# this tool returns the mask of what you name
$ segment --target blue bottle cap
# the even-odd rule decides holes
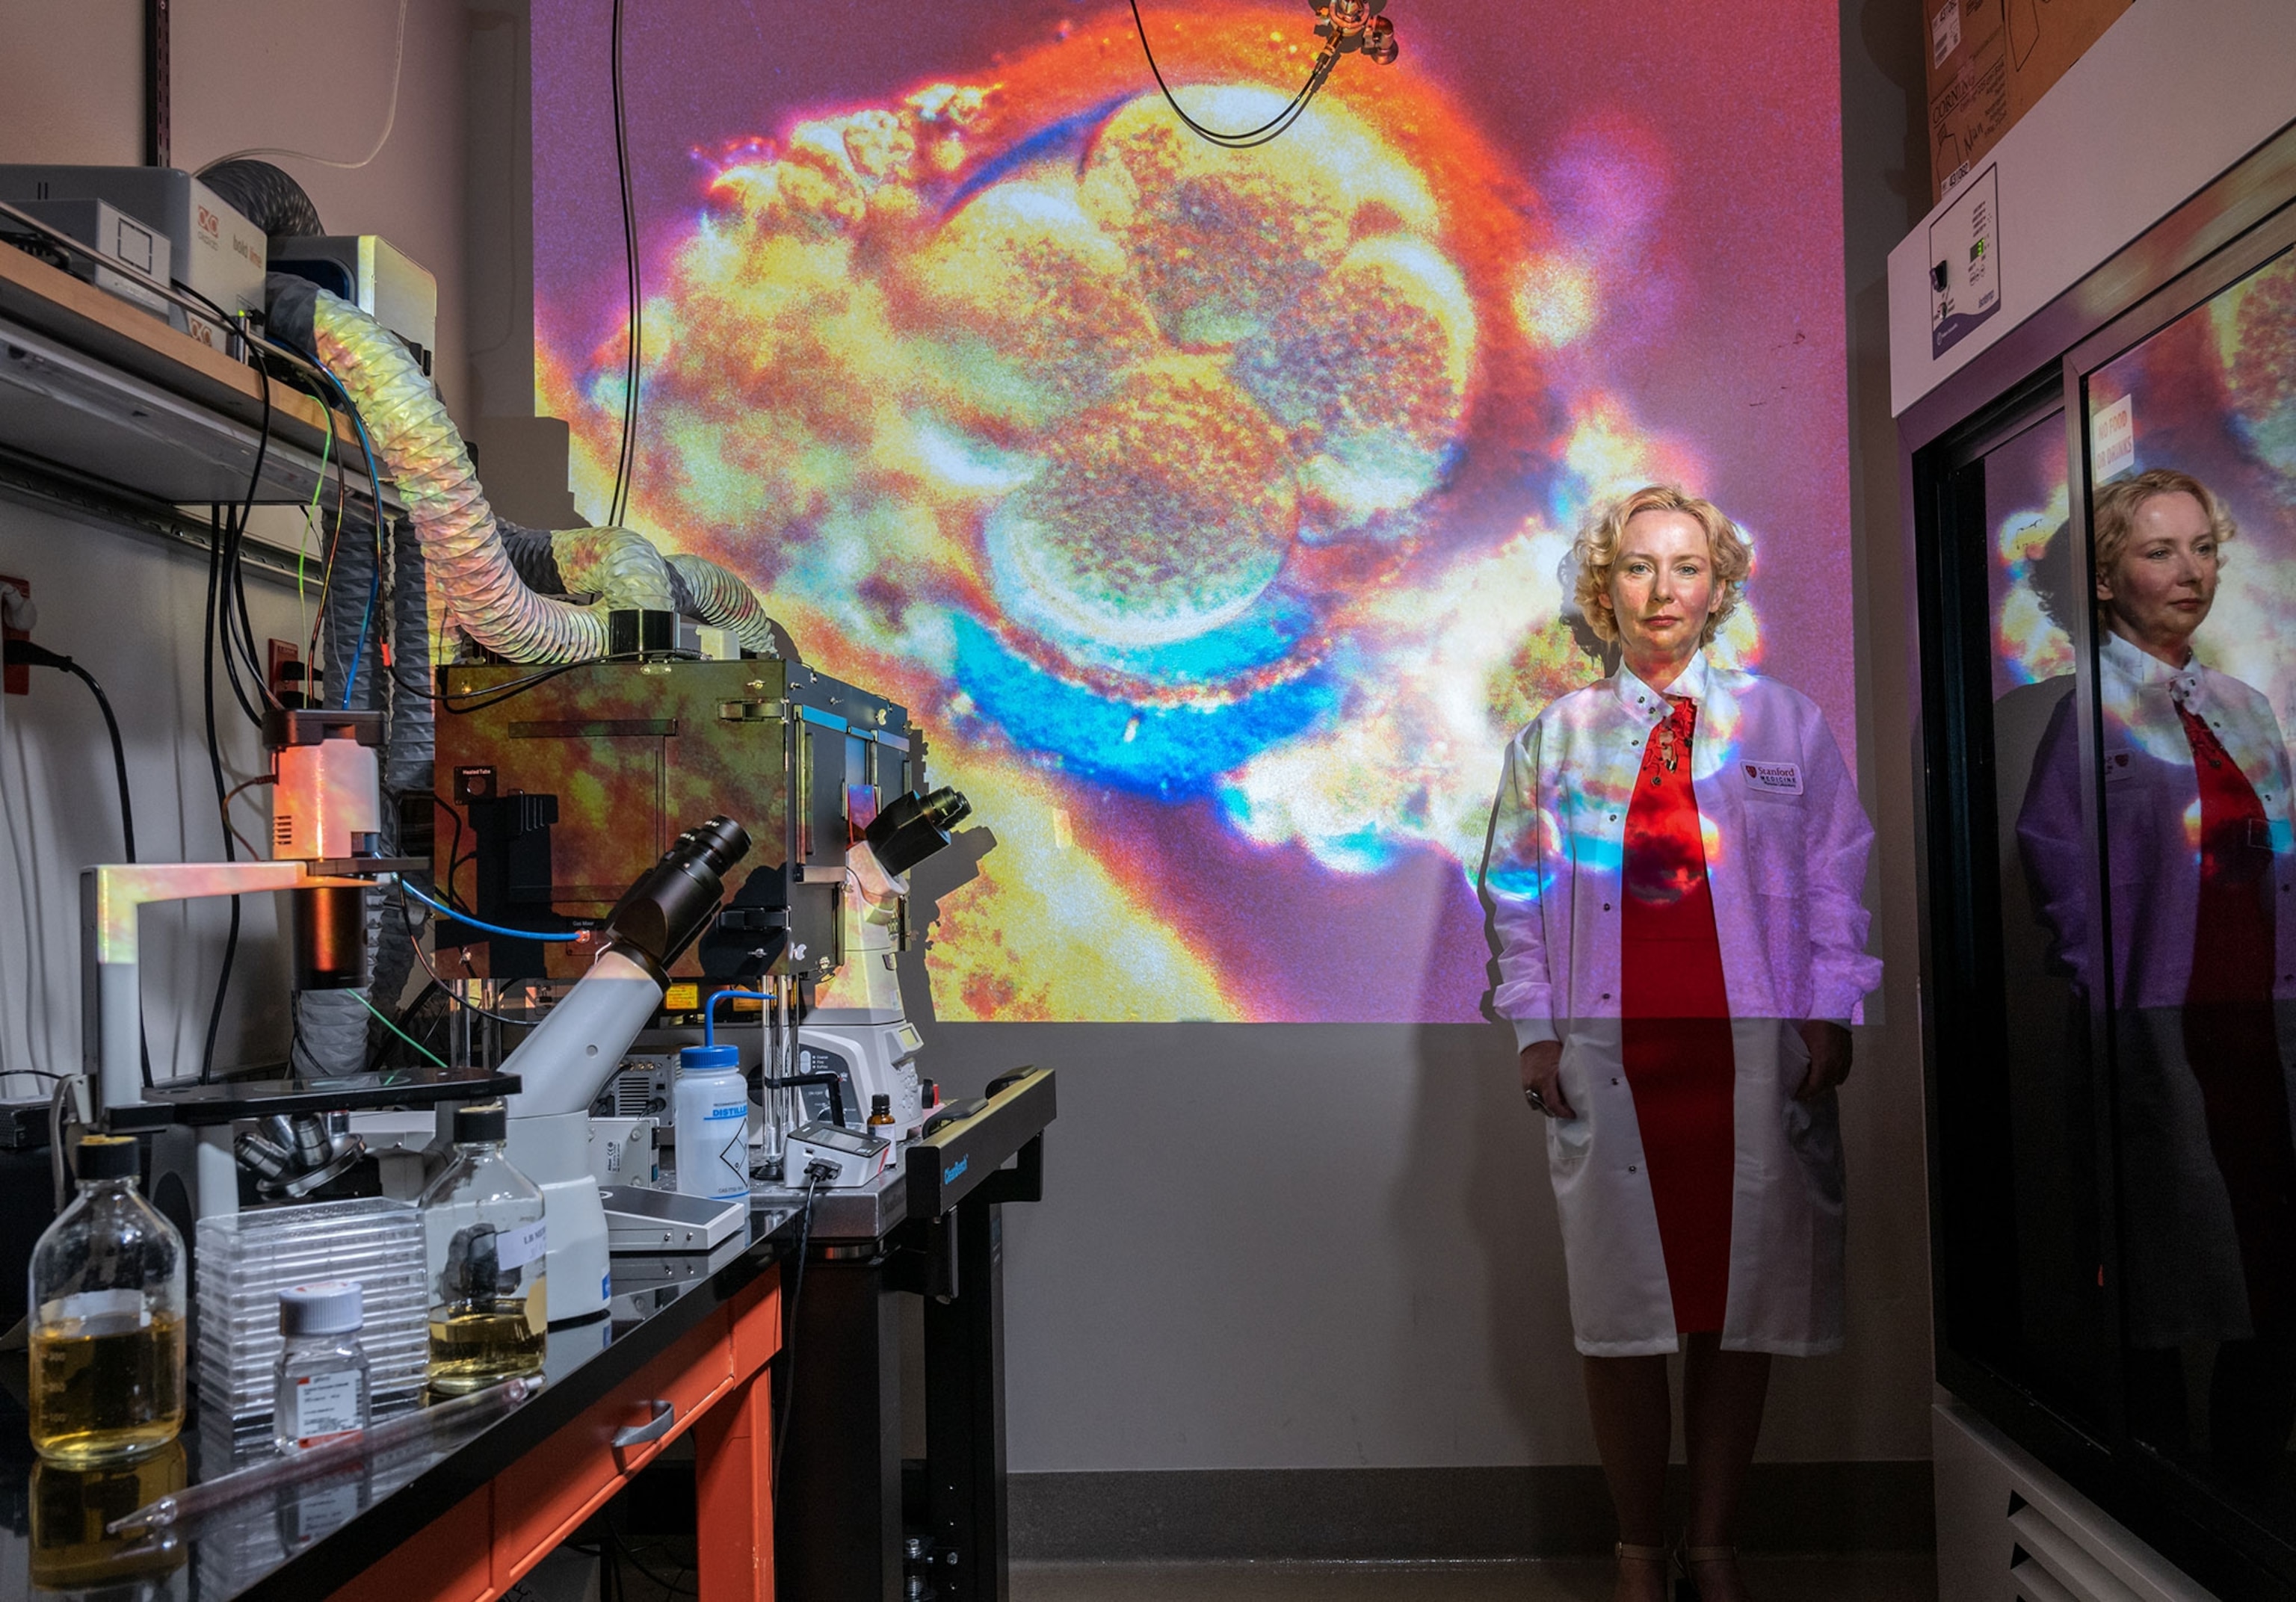
[[[679,1072],[690,1074],[711,1074],[740,1071],[740,1055],[738,1048],[732,1045],[684,1047],[680,1051]]]

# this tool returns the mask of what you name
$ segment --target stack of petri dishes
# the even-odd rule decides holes
[[[424,1240],[419,1211],[411,1204],[382,1198],[363,1198],[265,1209],[199,1221],[194,1267],[198,1337],[198,1380],[203,1422],[229,1418],[234,1436],[266,1428],[273,1403],[274,1369],[283,1345],[279,1325],[279,1293],[294,1286],[318,1280],[357,1280],[364,1288],[365,1326],[360,1336],[371,1363],[371,1394],[376,1417],[414,1401],[424,1382],[429,1345]]]

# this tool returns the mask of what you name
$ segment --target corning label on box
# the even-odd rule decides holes
[[[1962,40],[1961,0],[1945,0],[1931,20],[1933,69],[1941,69]]]
[[[2001,310],[1997,168],[1990,166],[1964,187],[1957,200],[1931,225],[1929,232],[1933,360],[1939,358]]]
[[[2133,414],[2133,397],[2125,396],[2095,413],[2092,422],[2092,463],[2095,480],[2102,482],[2135,469],[2136,462]]]

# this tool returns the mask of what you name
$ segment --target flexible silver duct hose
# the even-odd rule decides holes
[[[504,550],[464,445],[428,379],[398,338],[345,301],[323,290],[316,293],[313,328],[317,353],[358,407],[373,446],[406,505],[424,555],[430,582],[444,599],[448,620],[484,648],[512,661],[561,663],[586,660],[606,654],[606,608],[631,603],[611,595],[592,609],[540,597],[521,582]]]
[[[692,616],[705,626],[733,630],[742,648],[767,657],[781,656],[775,626],[750,585],[728,569],[702,557],[676,553],[667,560],[683,583],[691,600]]]
[[[645,537],[623,527],[568,529],[550,533],[550,546],[567,593],[611,600],[614,605],[656,610],[674,609],[669,568],[660,552]]]

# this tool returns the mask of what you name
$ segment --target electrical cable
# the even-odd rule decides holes
[[[358,998],[370,1013],[388,1029],[432,1063],[442,1069],[450,1067],[447,1062],[406,1033],[399,1026],[376,1007],[363,991],[354,989],[351,993]]]
[[[230,802],[250,789],[276,783],[275,774],[263,774],[232,788],[224,798],[223,806],[224,825],[247,851],[250,859],[259,859],[262,854],[242,835],[239,834],[230,817],[229,809]]]
[[[449,852],[447,873],[444,884],[439,887],[441,897],[451,905],[455,900],[455,879],[461,860],[463,829],[463,819],[453,805],[435,791],[430,793],[435,810],[443,809],[454,829]]]
[[[617,662],[649,659],[649,653],[626,651],[576,662],[555,665],[513,681],[458,697],[425,688],[393,670],[394,680],[402,691],[430,700],[451,714],[461,716],[493,707],[557,676],[583,668]],[[688,661],[700,659],[696,652],[653,653],[651,659]]]
[[[317,516],[320,500],[324,491],[334,435],[330,417],[330,425],[323,436],[323,454],[311,500],[304,511],[304,530],[298,542],[296,569],[296,584],[300,618],[299,635],[308,631],[311,617],[305,584],[305,568],[311,538],[317,536],[324,543]]]
[[[437,900],[400,876],[397,881],[399,889],[435,911],[455,919],[466,926],[494,936],[552,943],[572,943],[581,939],[590,931],[543,932],[509,928],[472,917]]]
[[[226,800],[228,786],[223,767],[215,704],[215,642],[217,606],[221,577],[222,544],[211,539],[203,625],[202,695],[205,738],[220,816]],[[199,1083],[209,1082],[223,1001],[235,952],[240,918],[238,897],[230,897],[230,922],[224,959],[213,1000],[199,1075]],[[222,847],[227,862],[237,861],[231,832],[226,827]],[[210,505],[210,528],[221,520],[221,507]]]
[[[800,1228],[785,1325],[791,1336],[783,1347],[782,1397],[775,1410],[771,1495],[777,1516],[783,1479],[782,1464],[787,1440],[795,1369],[798,1318],[819,1171],[825,1165],[817,1162],[808,1165],[800,1222]]]
[[[1306,83],[1282,111],[1256,129],[1232,133],[1210,128],[1194,119],[1180,105],[1158,66],[1136,0],[1129,0],[1138,36],[1153,78],[1171,110],[1189,129],[1210,143],[1233,150],[1249,150],[1271,142],[1289,130],[1323,86],[1337,59],[1336,40],[1318,53]]]
[[[25,640],[7,641],[3,654],[7,664],[50,667],[78,678],[91,693],[104,721],[111,748],[120,812],[125,861],[132,864],[137,862],[132,807],[123,743],[118,721],[109,699],[96,677],[71,658]]]
[[[413,944],[417,960],[430,981],[453,1004],[501,1025],[521,1027],[531,1027],[533,1020],[509,1018],[489,1010],[463,997],[441,977],[428,954],[423,952],[419,936],[409,916],[404,897],[398,903],[401,912],[402,928]],[[426,925],[432,915],[426,908],[423,918]],[[459,919],[462,915],[455,911],[452,915]]]
[[[341,708],[348,709],[357,687],[357,671],[371,624],[379,587],[387,514],[381,496],[379,476],[372,444],[359,408],[340,380],[324,362],[314,361],[314,366],[335,389],[353,423],[365,464],[372,499],[377,561],[349,669],[342,691]]]
[[[635,1549],[619,1536],[610,1532],[608,1538],[617,1549],[619,1557],[627,1558],[632,1567],[659,1590],[673,1596],[686,1597],[699,1596],[698,1590],[676,1581],[665,1579],[639,1558]],[[680,1573],[689,1572],[681,1565]]]
[[[621,527],[627,516],[628,497],[635,478],[636,435],[643,365],[643,273],[630,165],[624,67],[624,0],[612,0],[611,59],[611,99],[619,184],[626,251],[627,322],[624,404],[619,452],[607,526]]]
[[[205,650],[203,655],[203,703],[205,732],[223,835],[226,862],[236,862],[233,832],[227,825],[227,789],[215,715],[214,675],[219,595],[224,572],[222,544],[211,540],[205,618]],[[199,1083],[210,1083],[221,1017],[235,959],[242,920],[241,897],[229,896],[229,919],[226,938],[202,1049]],[[262,424],[258,449],[242,505],[250,511],[260,484],[273,421],[268,377],[257,368],[263,403]],[[211,507],[211,526],[219,513]]]
[[[399,100],[405,59],[406,27],[408,8],[407,0],[400,0],[390,103],[382,130],[368,153],[357,161],[339,161],[298,151],[272,147],[259,147],[233,151],[203,165],[196,176],[202,176],[225,163],[246,159],[284,158],[306,160],[338,170],[355,171],[367,167],[378,157],[393,132]]]

